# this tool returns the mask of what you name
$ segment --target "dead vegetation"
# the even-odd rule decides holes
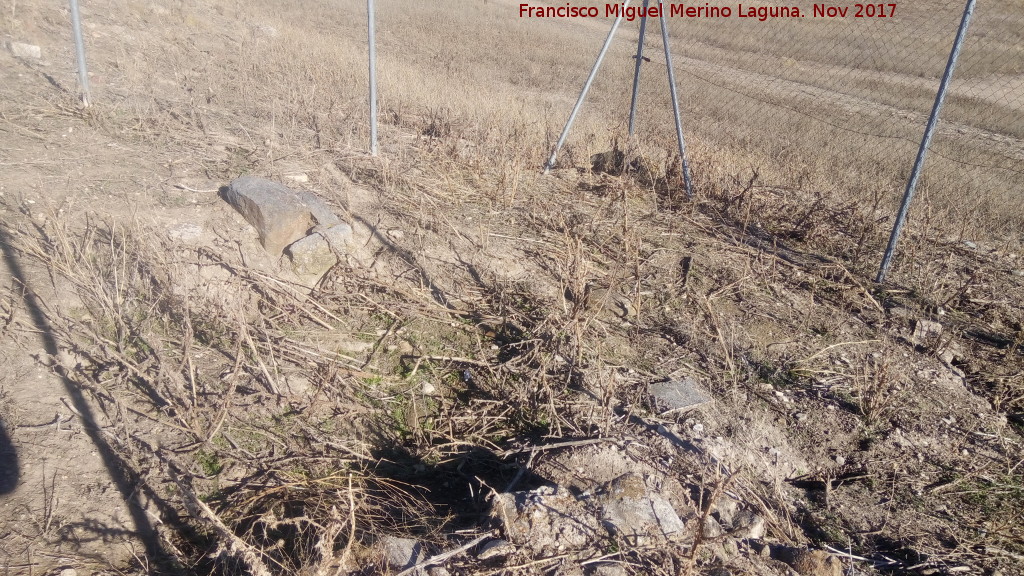
[[[982,220],[932,196],[907,232],[896,283],[877,287],[871,281],[893,201],[881,191],[885,170],[826,182],[806,151],[790,151],[782,163],[739,133],[710,138],[711,126],[696,125],[693,170],[699,198],[686,202],[671,140],[658,133],[612,157],[612,169],[595,170],[590,156],[607,148],[623,127],[584,123],[551,178],[537,170],[563,117],[549,102],[572,92],[545,71],[516,67],[508,78],[491,50],[469,65],[457,46],[428,52],[433,37],[384,37],[393,54],[381,67],[405,73],[384,77],[384,152],[379,160],[362,156],[357,41],[328,44],[306,32],[326,28],[321,10],[277,16],[268,7],[212,6],[171,8],[182,30],[208,30],[205,17],[224,25],[227,49],[210,40],[163,44],[161,38],[133,38],[139,58],[96,39],[97,68],[115,70],[104,95],[112,105],[79,112],[68,95],[35,90],[26,105],[2,104],[5,136],[38,153],[55,142],[26,136],[27,127],[71,127],[95,140],[76,143],[80,151],[116,149],[77,185],[64,182],[68,159],[40,160],[39,181],[60,182],[67,200],[29,203],[32,187],[5,195],[4,236],[20,259],[45,272],[64,298],[42,302],[46,326],[63,352],[41,360],[84,391],[98,410],[78,425],[99,431],[137,487],[153,531],[134,568],[158,573],[269,574],[404,573],[384,560],[381,543],[394,536],[412,536],[429,547],[433,565],[466,574],[588,572],[605,563],[648,574],[783,573],[789,546],[811,546],[833,552],[849,574],[1018,573],[1024,550],[1024,481],[1020,429],[1024,403],[1021,285],[1011,273],[1021,238],[1004,236],[965,246]],[[645,544],[598,530],[583,549],[534,554],[523,548],[499,560],[480,558],[481,543],[503,533],[491,510],[496,495],[569,482],[560,455],[605,444],[682,486],[687,537],[676,546]],[[215,197],[214,190],[242,172],[284,178],[298,171],[362,233],[363,249],[338,265],[311,294],[281,278]],[[714,404],[680,416],[659,416],[645,385],[684,376],[696,378],[714,395]],[[709,529],[731,498],[763,520],[766,533],[749,539]],[[196,245],[167,238],[153,216],[160,211],[201,221],[208,234]],[[26,286],[12,286],[11,297],[0,301],[4,335],[38,330],[15,310]],[[159,207],[106,214],[97,205],[116,193],[118,205],[138,188]],[[468,90],[464,100],[440,102],[442,81],[501,88],[500,96]],[[164,19],[139,2],[120,2],[124,17],[146,30]],[[49,507],[40,536],[67,538]],[[6,31],[41,7],[12,5]],[[557,37],[528,45],[537,59],[558,47]],[[503,18],[512,42],[538,35]],[[942,326],[933,339],[914,337],[922,319]],[[616,109],[612,97],[597,100],[595,118]],[[419,8],[389,15],[407,29]],[[329,22],[356,35],[347,11]],[[496,18],[474,3],[464,17]],[[253,86],[291,86],[264,97]],[[97,13],[99,26],[128,26]],[[815,143],[807,124],[789,123]],[[563,64],[585,70],[587,56]],[[207,50],[223,60],[196,59]]]

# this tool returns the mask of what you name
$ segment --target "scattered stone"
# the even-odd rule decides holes
[[[719,566],[711,570],[708,574],[708,576],[731,576],[731,572],[727,568]]]
[[[971,241],[964,241],[963,244],[968,248],[973,250],[977,249],[977,245],[975,242]]]
[[[739,555],[740,551],[738,541],[733,538],[725,538],[721,544],[721,557],[726,560],[734,558]]]
[[[16,57],[27,59],[41,59],[41,50],[40,46],[17,42],[11,42],[9,46],[11,53]]]
[[[286,374],[283,379],[288,393],[295,396],[299,396],[303,395],[311,389],[312,387],[308,377],[300,373],[296,372],[294,373]]]
[[[607,563],[598,565],[591,573],[591,576],[628,576],[627,570],[618,564],[613,564]]]
[[[705,517],[703,524],[703,538],[717,538],[725,534],[725,530],[719,522],[714,517],[709,515],[710,516]]]
[[[734,530],[733,535],[738,538],[743,539],[762,539],[766,534],[766,523],[763,517],[749,510],[743,510],[737,514],[733,522]]]
[[[587,546],[591,535],[600,532],[600,524],[568,490],[557,490],[551,487],[541,487],[537,490],[499,494],[494,497],[492,511],[493,516],[502,523],[505,537],[514,544],[530,548],[535,554],[560,553],[567,549],[579,550]],[[573,522],[567,522],[566,518],[572,518]]]
[[[168,232],[168,237],[184,242],[193,242],[199,239],[203,230],[199,224],[193,223],[184,223],[171,228]]]
[[[658,408],[662,414],[689,410],[710,402],[709,398],[700,391],[696,382],[692,379],[687,378],[682,380],[677,380],[648,384],[649,392],[653,397]]]
[[[280,184],[261,178],[245,176],[233,180],[223,192],[223,199],[240,213],[257,231],[261,243],[268,252],[278,257],[287,246],[306,235],[314,225],[329,227],[341,222],[319,198],[309,192],[292,190]]]
[[[915,329],[912,338],[914,344],[921,346],[931,346],[935,344],[941,336],[943,328],[942,324],[933,321],[918,319],[915,324]]]
[[[67,568],[60,571],[59,576],[77,576],[77,571],[73,568]]]
[[[296,173],[285,174],[284,177],[292,181],[299,183],[307,183],[309,180],[308,174],[300,172]]]
[[[627,473],[613,480],[601,496],[601,519],[606,528],[635,545],[642,545],[654,541],[678,541],[686,536],[686,527],[669,502],[660,495],[649,491],[642,477],[634,473]]]
[[[414,539],[394,537],[389,536],[384,538],[382,542],[386,561],[391,568],[398,570],[402,570],[410,568],[414,566],[426,558],[426,551],[422,543]]]
[[[423,381],[421,384],[421,393],[428,396],[435,394],[437,390],[436,386],[432,383],[428,381]]]
[[[478,560],[487,560],[505,557],[515,553],[516,549],[514,545],[503,539],[495,539],[489,541],[483,545],[477,555]]]
[[[809,417],[807,413],[803,412],[797,412],[794,416],[797,421],[798,422],[802,422],[806,421]]]
[[[778,558],[792,567],[795,571],[803,576],[842,576],[842,563],[836,558],[822,550],[809,550],[805,549],[780,547],[778,554]]]
[[[430,576],[450,576],[450,572],[446,568],[439,566],[428,568],[427,573]]]
[[[1016,269],[1011,271],[1012,275],[1020,277],[1024,276],[1024,269]]]
[[[723,496],[714,503],[711,514],[723,525],[728,526],[732,526],[735,518],[740,509],[740,502],[728,496]]]
[[[252,32],[254,36],[263,36],[269,38],[274,38],[278,35],[278,31],[275,27],[265,24],[256,24],[251,26]]]

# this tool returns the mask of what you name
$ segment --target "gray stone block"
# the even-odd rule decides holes
[[[42,55],[40,46],[17,42],[11,42],[9,46],[12,54],[17,57],[27,59],[40,59]]]
[[[329,227],[340,223],[339,219],[320,199],[310,192],[293,190],[275,182],[251,176],[245,176],[233,180],[223,194],[224,200],[237,210],[257,231],[261,243],[268,252],[275,256],[280,256],[285,248],[297,240],[307,235],[310,229],[317,225]]]
[[[682,380],[676,380],[649,384],[649,392],[654,399],[658,409],[662,414],[689,410],[710,402],[710,399],[702,393],[694,380],[687,378]]]
[[[294,270],[307,285],[315,285],[324,274],[339,261],[339,255],[345,252],[352,235],[352,228],[347,223],[339,223],[322,229],[293,243],[286,248],[284,253],[291,263]]]
[[[392,569],[399,570],[407,569],[413,567],[426,558],[426,551],[423,544],[414,539],[389,536],[384,538],[382,542],[385,559],[388,564]]]

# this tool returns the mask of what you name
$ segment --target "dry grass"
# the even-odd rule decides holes
[[[918,43],[909,28],[883,36],[889,44],[854,50],[853,24],[757,25],[758,34],[741,34],[740,23],[673,25],[698,202],[683,203],[663,77],[656,65],[644,71],[640,139],[625,148],[644,160],[645,173],[619,177],[589,173],[590,156],[624,140],[633,31],[616,42],[553,178],[538,174],[604,34],[606,23],[520,21],[503,2],[384,3],[380,8],[382,158],[359,153],[366,139],[362,5],[175,4],[164,8],[133,0],[113,0],[85,14],[105,32],[90,38],[97,107],[75,112],[70,93],[41,92],[22,104],[0,100],[7,136],[25,138],[23,127],[71,122],[125,148],[164,210],[184,201],[167,182],[226,181],[244,172],[280,178],[296,169],[349,218],[368,218],[346,193],[364,187],[375,197],[374,266],[348,262],[334,270],[311,297],[245,260],[236,244],[194,249],[166,243],[135,221],[50,214],[46,224],[17,216],[5,225],[21,251],[71,287],[81,305],[46,311],[62,346],[75,356],[67,375],[105,407],[116,446],[137,472],[149,471],[146,493],[173,522],[162,528],[170,557],[196,570],[285,574],[372,567],[378,560],[373,544],[382,535],[408,534],[449,547],[470,540],[455,529],[486,529],[487,496],[522,476],[515,450],[563,439],[648,435],[656,426],[683,427],[653,416],[642,383],[672,373],[699,376],[727,408],[719,434],[738,438],[748,409],[777,415],[787,436],[793,411],[771,394],[785,391],[851,429],[867,459],[896,459],[870,443],[918,417],[921,435],[939,435],[933,391],[909,400],[917,372],[939,365],[942,350],[917,350],[905,341],[905,315],[943,317],[972,389],[1006,415],[1022,413],[1020,288],[1003,270],[1018,247],[1021,206],[1014,173],[947,170],[936,157],[976,158],[992,152],[977,134],[998,130],[1019,154],[1018,96],[985,107],[970,94],[953,94],[950,118],[970,128],[964,138],[948,132],[922,183],[893,288],[872,287],[872,276],[931,96],[920,63],[942,66],[941,37]],[[944,560],[989,562],[965,541],[944,549],[944,529],[959,537],[990,521],[992,536],[970,539],[1020,554],[1018,445],[964,442],[1006,469],[972,478],[962,497],[983,498],[989,510],[971,513],[959,499],[926,500],[927,481],[967,463],[958,450],[904,472],[869,472],[909,511],[875,540],[854,518],[821,520],[811,508],[797,508],[779,475],[744,469],[735,489],[769,519],[773,538],[889,551],[887,538]],[[979,82],[1002,75],[1019,34],[1006,17],[980,22],[986,35],[964,76]],[[66,35],[61,13],[34,2],[0,6],[0,32]],[[716,494],[727,488],[718,459],[684,459]],[[636,549],[609,554],[652,571],[673,554]],[[694,572],[714,564],[696,545],[674,559]],[[951,520],[916,526],[907,517],[948,504]],[[121,176],[89,184],[123,191],[137,184]],[[990,240],[999,254],[967,250],[960,240]],[[830,462],[807,440],[806,462]],[[340,335],[365,343],[353,351],[336,344]],[[880,507],[850,495],[847,509]],[[922,20],[934,2],[906,8]],[[890,46],[900,46],[900,58],[881,58]],[[55,60],[69,56],[66,46],[53,46]],[[468,573],[487,570],[461,558]],[[914,121],[893,120],[893,107]]]

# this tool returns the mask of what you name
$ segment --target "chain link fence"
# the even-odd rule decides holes
[[[792,1],[803,16],[757,19],[737,15],[768,4],[711,2],[709,6],[731,7],[732,17],[704,18],[669,17],[671,40],[683,102],[688,141],[704,142],[731,156],[734,166],[751,166],[765,185],[829,192],[832,204],[854,199],[872,208],[877,230],[871,252],[876,253],[881,236],[888,234],[909,176],[965,8],[962,2],[919,1],[864,5]],[[1024,3],[985,1],[977,5],[922,173],[910,217],[922,224],[915,229],[933,242],[1021,241],[1024,210]],[[818,16],[827,6],[845,11],[845,16]],[[658,94],[659,102],[649,101],[641,109],[664,106],[664,95]],[[646,43],[660,47],[660,38],[648,35]]]

